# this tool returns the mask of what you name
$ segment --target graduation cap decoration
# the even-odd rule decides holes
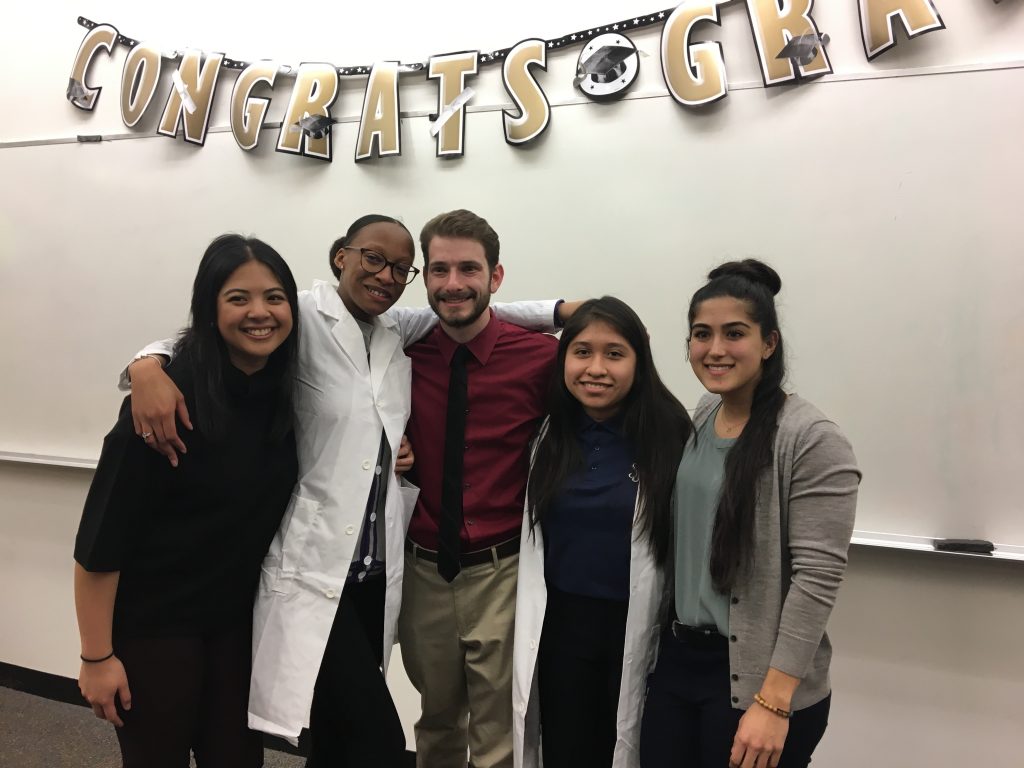
[[[630,39],[624,35],[614,34],[604,34],[595,38],[582,50],[577,65],[577,73],[573,82],[587,97],[598,101],[616,99],[624,95],[636,80],[639,68],[639,57],[637,49]]]
[[[291,132],[301,131],[313,139],[322,139],[330,132],[332,125],[339,121],[326,115],[307,115],[289,128]]]
[[[830,41],[828,34],[820,34],[813,32],[808,32],[802,35],[791,38],[777,55],[776,59],[789,59],[801,66],[808,66],[818,56],[819,48],[824,48]]]
[[[77,107],[85,109],[91,109],[94,100],[89,90],[85,87],[83,83],[73,78],[69,78],[66,94],[67,100],[72,104]]]

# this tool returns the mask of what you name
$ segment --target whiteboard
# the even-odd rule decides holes
[[[761,89],[743,5],[727,6],[721,29],[709,26],[704,36],[723,41],[733,89],[726,100],[699,112],[686,111],[667,96],[658,66],[659,33],[633,36],[644,56],[640,81],[627,100],[600,106],[578,98],[570,87],[576,52],[553,57],[540,79],[553,105],[550,129],[528,149],[504,143],[501,106],[509,106],[496,70],[482,70],[467,121],[465,158],[438,160],[425,114],[436,109],[435,85],[402,79],[403,155],[355,165],[356,122],[336,125],[333,164],[275,153],[276,131],[266,131],[254,153],[241,152],[228,132],[211,132],[203,148],[152,136],[90,144],[17,144],[87,133],[127,134],[116,112],[123,51],[92,69],[91,80],[106,87],[95,115],[80,113],[62,99],[68,71],[84,30],[74,24],[75,11],[18,10],[56,34],[14,53],[36,56],[35,69],[0,84],[0,98],[31,97],[45,119],[36,130],[0,117],[0,308],[0,346],[5,362],[0,401],[0,452],[94,459],[117,410],[116,373],[144,342],[167,335],[184,322],[194,269],[207,242],[224,230],[253,234],[275,245],[289,261],[300,285],[330,278],[326,250],[352,219],[371,210],[401,216],[414,233],[436,212],[465,206],[487,217],[501,236],[506,275],[498,299],[617,295],[635,307],[650,328],[658,366],[675,393],[691,408],[702,391],[683,358],[686,303],[709,269],[725,259],[758,256],[775,266],[784,280],[779,305],[790,365],[789,388],[818,405],[850,436],[863,473],[857,528],[917,536],[985,538],[1008,545],[1024,545],[1016,479],[1024,463],[1024,268],[1019,188],[1024,172],[1024,70],[1015,66],[1024,37],[1024,15],[1000,7],[942,9],[949,30],[901,43],[893,58],[864,62],[853,5],[815,13],[831,37],[836,76],[797,87]],[[165,28],[157,11],[111,5],[110,16],[90,12],[94,20],[116,22],[125,34],[180,34],[165,46],[197,44],[252,59],[285,50],[297,64],[306,35],[314,55],[326,51],[318,31],[268,19],[242,33],[226,19],[192,20],[199,44],[174,25]],[[535,30],[518,17],[488,26],[478,15],[437,29],[437,48],[409,30],[368,32],[333,64],[363,63],[376,42],[392,58],[514,43],[529,35],[552,36],[578,26],[570,9],[549,12],[534,2]],[[633,1],[590,3],[582,23],[596,23],[651,9]],[[338,114],[355,119],[362,98],[362,83],[344,86]],[[221,86],[211,126],[225,126],[229,78]],[[409,287],[401,303],[424,304],[422,284]],[[276,120],[288,99],[286,88],[275,92]],[[340,20],[353,9],[323,11]]]

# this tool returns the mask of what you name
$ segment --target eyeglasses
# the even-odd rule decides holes
[[[391,267],[391,272],[395,281],[403,285],[409,284],[420,272],[419,268],[386,259],[383,255],[371,249],[352,246],[342,246],[342,250],[355,250],[359,252],[361,257],[361,267],[370,274],[378,274],[387,267]]]

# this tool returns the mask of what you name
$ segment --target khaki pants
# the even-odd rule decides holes
[[[512,653],[519,554],[463,569],[450,585],[438,575],[436,564],[406,553],[402,608],[397,631],[407,675],[421,695],[422,716],[415,725],[417,764],[420,768],[466,768],[467,746],[473,768],[510,768],[512,764]]]

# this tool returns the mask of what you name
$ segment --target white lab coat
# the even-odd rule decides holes
[[[657,657],[661,618],[667,605],[664,572],[656,563],[646,538],[635,527],[631,550],[629,584],[630,588],[622,672],[616,721],[616,739],[612,768],[639,768],[639,737],[647,675],[652,671]],[[518,580],[513,657],[513,739],[515,768],[536,768],[543,765],[541,753],[540,713],[537,661],[547,597],[544,573],[544,543],[539,525],[531,533],[527,506],[524,510]],[[635,514],[639,510],[640,496],[638,492]],[[542,438],[547,424],[541,430]]]
[[[375,318],[368,363],[363,334],[331,284],[316,280],[312,290],[299,293],[300,343],[294,393],[299,480],[264,562],[254,609],[252,673],[249,702],[249,727],[296,742],[302,727],[307,727],[315,682],[362,525],[383,429],[391,449],[391,464],[381,470],[388,479],[384,533],[386,580],[382,665],[386,669],[395,637],[401,601],[405,536],[419,490],[394,475],[394,463],[410,409],[411,365],[402,348],[426,334],[438,321],[432,309],[395,308]],[[553,300],[493,306],[500,318],[534,330],[553,331]],[[173,339],[148,345],[140,354],[172,354]],[[125,370],[120,381],[123,389],[128,384]]]
[[[331,285],[317,281],[312,291],[300,294],[301,335],[294,398],[300,478],[266,558],[254,609],[253,662],[249,706],[249,727],[294,740],[308,721],[314,686],[365,515],[365,507],[375,471],[382,427],[390,446],[392,461],[382,472],[388,482],[384,518],[384,550],[386,566],[383,663],[386,670],[400,608],[404,537],[419,491],[394,475],[394,463],[410,409],[411,362],[403,352],[404,340],[419,336],[437,320],[430,310],[401,314],[413,327],[404,329],[389,315],[375,317],[368,362],[362,332]]]

